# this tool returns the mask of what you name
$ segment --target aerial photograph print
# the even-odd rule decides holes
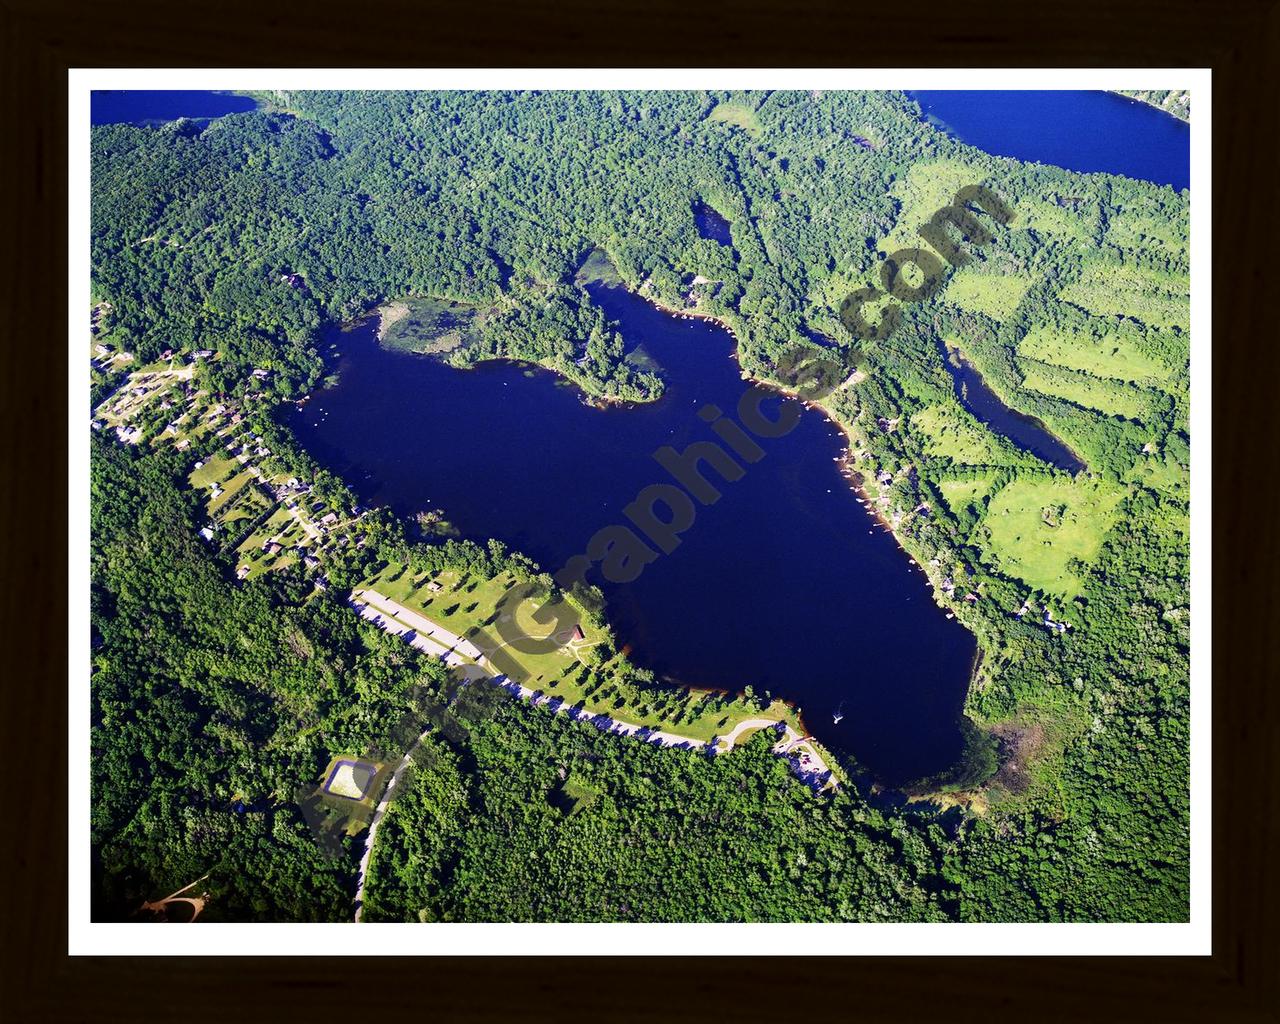
[[[968,89],[943,89],[95,89],[87,99],[88,303],[73,306],[72,366],[88,361],[88,419],[72,418],[88,453],[88,641],[71,670],[88,724],[87,805],[71,819],[87,851],[86,921],[114,925],[235,923],[527,923],[1188,923],[1191,918],[1191,142],[1194,90]]]

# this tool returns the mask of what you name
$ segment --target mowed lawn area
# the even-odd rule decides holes
[[[219,453],[211,456],[198,468],[193,470],[188,479],[192,487],[198,490],[211,488],[215,484],[221,484],[232,477],[241,467],[237,460]]]
[[[1045,593],[1068,599],[1080,594],[1084,585],[1071,564],[1075,561],[1089,563],[1096,559],[1124,492],[1113,485],[1087,479],[1056,477],[1026,477],[1013,481],[991,498],[983,525],[989,537],[988,547],[1002,571]]]
[[[630,695],[631,685],[623,682],[621,658],[616,655],[598,665],[591,665],[592,628],[584,622],[585,640],[570,644],[568,635],[558,635],[553,649],[535,654],[513,649],[498,632],[498,616],[514,614],[516,626],[529,637],[543,638],[549,629],[534,620],[540,602],[503,600],[516,586],[517,580],[508,572],[489,579],[451,571],[415,576],[402,565],[389,565],[356,588],[375,590],[478,646],[495,669],[521,685],[586,710],[703,741],[728,733],[736,722],[749,718],[783,721],[802,731],[794,710],[778,700],[762,711],[757,704],[714,691],[694,691],[672,686],[658,700],[641,690],[639,699]]]

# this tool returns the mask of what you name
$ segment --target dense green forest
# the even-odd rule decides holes
[[[815,797],[760,743],[716,760],[629,742],[500,700],[480,711],[434,667],[289,571],[235,584],[230,565],[198,541],[199,512],[171,450],[126,449],[97,435],[93,448],[94,819],[97,913],[109,919],[212,871],[211,917],[271,920],[349,920],[359,842],[328,858],[316,845],[296,795],[339,749],[392,748],[414,691],[434,696],[433,730],[377,841],[365,899],[368,918],[403,920],[1185,920],[1188,912],[1188,197],[1163,187],[991,157],[940,134],[902,93],[526,93],[263,93],[261,111],[153,128],[118,125],[93,128],[92,263],[99,343],[150,364],[166,350],[219,352],[198,370],[203,387],[236,399],[257,393],[276,450],[290,443],[266,416],[272,403],[302,395],[322,378],[318,327],[409,296],[475,312],[449,358],[464,364],[499,355],[533,360],[572,378],[596,399],[654,399],[663,382],[624,360],[624,341],[579,284],[584,259],[600,253],[623,283],[665,305],[720,317],[735,330],[743,370],[769,381],[795,348],[859,353],[859,374],[822,400],[849,433],[863,484],[930,577],[946,605],[977,635],[983,657],[968,699],[975,757],[964,769],[916,788],[954,806],[945,813],[855,788]],[[922,244],[918,230],[969,185],[987,186],[1014,211],[1006,224],[970,208],[989,232],[923,302],[868,302],[868,321],[898,308],[894,330],[855,338],[841,304],[854,289],[884,287],[885,257]],[[1042,421],[1087,465],[1074,477],[1021,452],[978,422],[954,395],[944,360],[959,351],[1007,404]],[[443,542],[415,546],[416,559],[509,561],[519,556]],[[732,225],[728,246],[700,236],[692,211],[705,203]],[[393,522],[364,558],[404,542]],[[330,575],[338,585],[358,579],[358,558]],[[100,373],[94,402],[116,383]]]
[[[1190,121],[1190,92],[1186,90],[1118,90],[1119,94],[1142,101],[1165,111],[1185,121]]]

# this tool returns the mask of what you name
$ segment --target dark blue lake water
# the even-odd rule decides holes
[[[693,207],[696,228],[702,238],[714,241],[722,245],[732,245],[730,222],[717,211],[704,202],[694,202]]]
[[[767,454],[734,483],[705,471],[724,497],[699,511],[675,551],[656,560],[634,583],[604,585],[611,617],[637,662],[689,684],[739,689],[748,684],[790,699],[803,709],[806,724],[824,742],[855,757],[885,781],[902,782],[946,769],[960,753],[959,715],[975,650],[974,639],[933,602],[927,580],[859,503],[835,462],[844,453],[844,437],[824,416],[808,411],[789,435],[759,442]],[[596,409],[549,373],[503,362],[457,371],[425,357],[382,350],[371,324],[340,335],[339,383],[288,417],[307,450],[349,480],[367,504],[388,504],[401,515],[440,506],[469,537],[499,537],[554,571],[585,548],[594,532],[624,520],[622,509],[647,485],[672,480],[651,454],[664,444],[682,450],[692,442],[717,439],[696,412],[710,402],[733,415],[744,392],[730,334],[718,325],[670,316],[622,289],[592,287],[591,296],[621,327],[622,335],[658,362],[668,390],[660,401],[631,408]]]
[[[1009,407],[991,390],[975,367],[958,352],[948,353],[940,342],[939,346],[953,379],[955,393],[962,403],[981,421],[1016,444],[1021,449],[1058,468],[1074,474],[1086,469],[1086,464],[1039,420]]]
[[[199,119],[216,117],[255,109],[256,102],[248,97],[213,91],[177,90],[99,90],[91,93],[91,125],[119,123],[148,124],[163,123],[182,117]]]
[[[975,652],[974,638],[934,605],[926,579],[863,508],[837,468],[844,438],[822,415],[807,411],[789,435],[760,442],[767,454],[735,483],[720,483],[722,499],[701,510],[674,553],[661,557],[630,584],[604,584],[611,618],[638,663],[692,685],[767,689],[800,705],[809,728],[829,747],[848,754],[888,783],[901,783],[945,770],[961,752],[959,718]],[[402,515],[439,507],[470,538],[498,537],[555,572],[601,528],[624,520],[622,510],[647,485],[671,480],[651,454],[658,448],[716,439],[696,411],[709,403],[731,412],[747,388],[732,357],[733,339],[719,326],[667,315],[623,290],[593,287],[591,293],[629,342],[657,361],[668,388],[662,401],[633,408],[594,409],[549,373],[502,362],[458,372],[430,359],[382,350],[370,324],[340,335],[339,384],[287,416],[304,446],[351,483],[367,504],[386,504]],[[948,119],[964,139],[999,153],[1086,170],[1107,170],[1179,185],[1186,184],[1186,128],[1157,110],[1103,94],[946,94]],[[1074,455],[1052,448],[1053,436],[1001,406],[977,379],[952,366],[972,408],[1023,447],[1069,468]],[[705,213],[698,227],[706,237],[725,230]]]
[[[1189,124],[1136,100],[1101,91],[946,91],[910,91],[924,112],[960,140],[992,154],[1059,166],[1076,171],[1120,174],[1181,190],[1190,186]]]

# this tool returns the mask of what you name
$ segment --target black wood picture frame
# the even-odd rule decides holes
[[[1280,51],[1280,3],[1239,0],[1128,5],[1092,0],[1063,4],[913,2],[881,5],[739,2],[710,9],[666,3],[610,6],[573,0],[452,5],[412,3],[273,5],[232,0],[206,5],[76,3],[71,0],[0,0],[0,101],[4,108],[1,421],[6,481],[0,496],[6,664],[0,691],[3,749],[39,778],[40,799],[5,802],[3,927],[9,938],[0,1000],[5,1018],[24,1021],[331,1017],[386,1012],[438,1019],[682,1019],[713,1016],[986,1020],[1013,1012],[1039,1020],[1276,1020],[1280,1015],[1276,866],[1278,834],[1276,695],[1280,639],[1274,583],[1277,457],[1275,327],[1264,311],[1275,287],[1277,74]],[[1209,67],[1213,68],[1214,430],[1213,955],[1194,958],[598,958],[585,948],[557,948],[553,959],[426,958],[334,963],[322,958],[70,958],[66,946],[66,758],[68,671],[65,640],[67,491],[66,310],[67,71],[70,67],[402,67],[568,66],[879,67]]]

